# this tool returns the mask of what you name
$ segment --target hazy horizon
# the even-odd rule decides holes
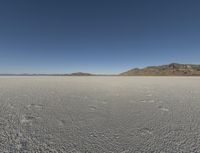
[[[22,73],[31,73],[60,74],[76,72],[86,72],[100,74],[117,74],[130,69],[138,67],[140,68],[148,66],[168,64],[174,62],[178,63],[199,64],[200,54],[199,50],[200,46],[199,42],[200,38],[200,18],[200,1],[178,0],[170,0],[166,1],[154,0],[151,1],[143,0],[128,1],[116,0],[105,1],[107,0],[95,1],[89,0],[83,1],[79,0],[75,1],[54,0],[32,1],[21,0],[15,1],[10,1],[0,1],[0,74],[11,73],[19,74]]]
[[[124,70],[120,71],[122,72],[114,73],[108,73],[110,72],[106,73],[107,72],[103,73],[99,73],[91,72],[86,71],[88,72],[82,71],[74,71],[62,73],[28,73],[24,72],[20,73],[0,73],[0,75],[41,75],[39,74],[44,75],[66,75],[70,74],[68,75],[75,73],[87,73],[97,75],[118,75],[129,70],[135,69],[137,68],[142,69],[153,66],[158,66],[158,67],[160,66],[174,64],[181,64],[182,66],[182,64],[186,65],[184,64],[188,65],[189,64],[200,65],[200,64],[196,63],[179,63],[174,62],[170,63],[166,63],[158,65],[149,65],[142,67],[132,67],[128,69]]]

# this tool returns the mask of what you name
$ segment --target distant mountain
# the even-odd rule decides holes
[[[189,64],[185,64],[171,63],[172,64],[158,66],[154,66],[146,67],[141,69],[137,68],[129,70],[118,75],[125,76],[200,76],[200,65]]]
[[[75,72],[77,73],[65,74],[31,74],[27,73],[19,74],[0,74],[0,76],[95,76],[95,74],[87,73],[79,72]]]
[[[72,76],[94,76],[94,74],[88,73],[78,72],[74,72],[76,73],[67,74],[65,75]]]
[[[112,74],[96,74],[80,72],[70,73],[72,74],[31,74],[27,73],[19,74],[0,74],[0,76],[200,76],[200,65],[189,64],[185,64],[171,63],[172,64],[157,66],[151,66],[139,69],[140,68],[135,68],[119,74],[118,75],[116,74],[110,75]]]

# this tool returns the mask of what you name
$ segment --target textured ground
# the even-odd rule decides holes
[[[21,153],[27,152],[90,153],[152,153],[176,153],[180,152],[185,153],[193,153],[200,152],[200,77],[0,77],[0,152]]]

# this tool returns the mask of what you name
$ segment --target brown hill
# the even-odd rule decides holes
[[[76,73],[67,74],[70,76],[93,76],[95,74],[88,73],[78,72],[74,72]]]
[[[200,76],[200,65],[188,64],[184,64],[172,63],[168,65],[154,66],[152,66],[140,69],[136,68],[122,73],[119,75],[126,76]]]

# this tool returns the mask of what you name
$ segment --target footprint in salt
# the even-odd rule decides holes
[[[150,93],[145,96],[152,97],[152,94]]]
[[[89,106],[90,110],[94,111],[98,109],[97,108],[96,106]]]
[[[33,118],[23,115],[21,119],[21,122],[22,124],[31,123]]]
[[[168,112],[169,112],[169,109],[165,108],[161,106],[158,106],[158,107],[161,111]]]
[[[8,106],[10,109],[14,109],[14,108],[13,104],[9,103]]]
[[[149,99],[151,100],[142,100],[139,102],[146,103],[155,103],[155,100]]]
[[[59,126],[64,126],[65,122],[64,120],[57,120]]]
[[[40,119],[40,117],[33,116],[29,115],[22,115],[21,119],[21,123],[24,124],[28,124],[32,125],[32,122],[38,119]]]
[[[152,135],[154,133],[148,128],[141,128],[143,129],[139,129],[140,134],[144,136],[147,135]]]
[[[170,110],[166,108],[161,108],[162,111],[164,111],[168,112]]]
[[[29,110],[32,109],[42,110],[43,109],[43,105],[41,104],[29,104],[27,107]]]
[[[147,102],[152,103],[156,102],[154,101],[156,100],[150,100]]]

